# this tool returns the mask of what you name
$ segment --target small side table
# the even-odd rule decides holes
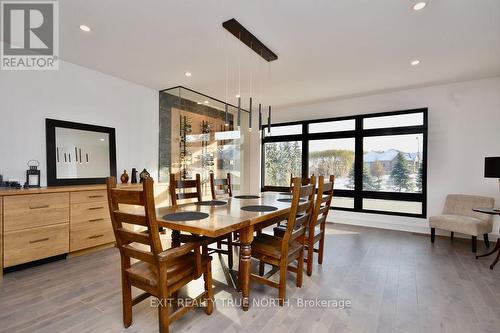
[[[489,256],[495,253],[496,252],[498,252],[496,257],[492,264],[490,265],[490,269],[494,270],[493,269],[495,265],[496,265],[500,258],[500,239],[497,239],[497,241],[494,249],[491,251],[485,254],[476,256],[476,259],[483,257]],[[474,208],[473,211],[491,215],[500,215],[500,209],[490,208]]]

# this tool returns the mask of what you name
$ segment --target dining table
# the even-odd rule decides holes
[[[250,285],[252,242],[254,238],[254,232],[273,224],[287,219],[291,206],[291,197],[289,193],[264,192],[257,194],[240,197],[236,196],[220,199],[226,204],[210,205],[205,205],[197,203],[190,203],[156,208],[158,226],[172,230],[172,246],[179,245],[181,232],[214,238],[230,235],[234,232],[239,232],[240,251],[237,286],[241,292],[241,304],[244,311],[248,311],[250,304]],[[171,214],[188,212],[209,214],[205,218],[189,220],[183,220],[173,219]],[[274,209],[262,212],[244,210],[249,206],[268,206]]]

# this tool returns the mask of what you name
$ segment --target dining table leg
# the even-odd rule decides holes
[[[254,229],[252,225],[245,228],[240,231],[240,249],[239,280],[239,287],[241,288],[242,296],[242,309],[246,312],[249,308],[249,295],[250,285],[251,263],[251,244],[253,240]]]

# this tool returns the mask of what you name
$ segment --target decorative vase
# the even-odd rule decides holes
[[[145,178],[150,177],[150,175],[148,171],[147,171],[145,167],[141,173],[140,172],[139,178],[140,176],[140,180],[141,184],[143,182]]]
[[[136,184],[137,182],[137,172],[136,168],[132,168],[131,175],[131,182],[132,184]]]
[[[129,179],[129,175],[128,175],[126,170],[124,170],[124,171],[120,178],[122,184],[124,184],[128,183]]]

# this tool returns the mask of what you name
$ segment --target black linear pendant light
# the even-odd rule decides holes
[[[245,44],[252,50],[269,63],[278,59],[278,56],[265,45],[254,35],[244,27],[234,18],[227,21],[223,22],[222,26],[239,40],[239,42]],[[238,90],[238,117],[237,121],[238,129],[240,129],[241,123],[241,59],[240,61],[241,54],[238,52],[239,65],[238,66],[239,73],[238,74],[239,85]],[[249,106],[249,131],[252,131],[253,91],[252,92],[253,76],[251,72]],[[227,99],[228,95],[228,65],[226,60],[226,89],[225,112],[226,126],[229,126],[229,119]],[[259,131],[261,131],[263,127],[262,118],[262,104],[259,102]],[[271,106],[269,106],[268,127],[268,132],[270,132],[271,122]],[[261,92],[259,99],[263,97]]]

